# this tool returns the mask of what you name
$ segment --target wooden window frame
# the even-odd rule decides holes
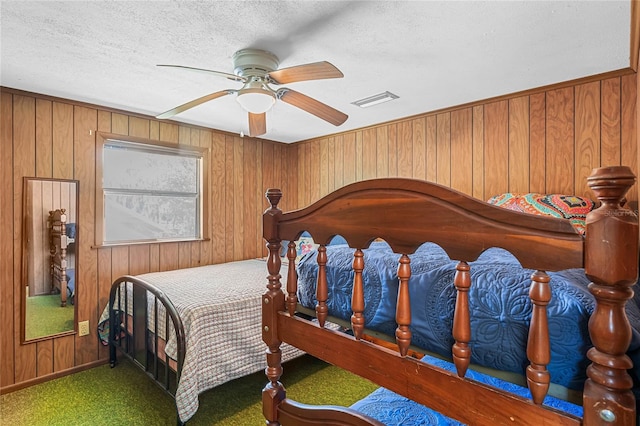
[[[95,217],[95,247],[162,243],[192,241],[203,241],[209,239],[209,207],[210,149],[201,147],[185,145],[130,136],[107,133],[96,132],[96,172],[95,195],[96,204]],[[146,240],[121,242],[105,242],[105,211],[104,198],[105,192],[102,184],[104,175],[103,163],[104,153],[104,147],[110,141],[117,141],[148,145],[152,148],[162,147],[172,149],[178,152],[189,152],[200,157],[201,161],[200,170],[200,205],[199,220],[200,238]]]

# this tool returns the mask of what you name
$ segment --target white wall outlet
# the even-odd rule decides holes
[[[78,323],[78,332],[79,336],[85,336],[90,334],[89,323],[88,319],[87,321],[82,321]]]

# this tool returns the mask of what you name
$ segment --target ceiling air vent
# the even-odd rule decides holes
[[[399,98],[398,96],[390,92],[386,91],[385,92],[378,94],[359,100],[352,102],[352,104],[362,108],[366,108],[369,107],[386,102]]]

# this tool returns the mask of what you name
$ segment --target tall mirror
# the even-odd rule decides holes
[[[22,294],[22,342],[30,342],[64,334],[71,334],[75,332],[76,310],[75,296],[78,284],[76,279],[78,243],[78,181],[72,180],[35,178],[24,178],[23,203],[23,221]]]

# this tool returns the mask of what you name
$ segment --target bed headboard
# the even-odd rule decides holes
[[[610,412],[624,425],[635,423],[635,399],[631,391],[631,379],[626,370],[633,365],[626,353],[631,337],[631,330],[623,308],[633,293],[631,287],[638,278],[638,224],[636,214],[620,205],[624,196],[636,180],[629,167],[617,166],[594,169],[587,181],[602,205],[587,216],[585,237],[579,235],[567,220],[523,214],[493,206],[446,187],[424,181],[396,178],[365,180],[345,186],[303,209],[285,213],[277,208],[282,194],[279,189],[268,189],[266,195],[270,204],[263,217],[263,232],[269,250],[267,291],[263,300],[263,339],[268,347],[266,372],[271,384],[264,390],[265,414],[268,420],[285,394],[278,381],[281,373],[279,346],[283,340],[330,362],[364,376],[385,387],[408,396],[408,389],[432,386],[429,392],[441,392],[428,383],[439,379],[427,367],[414,365],[405,352],[410,335],[403,310],[409,310],[408,291],[402,291],[410,272],[406,255],[413,253],[423,242],[433,242],[441,246],[451,258],[460,261],[455,286],[462,289],[469,281],[467,262],[473,261],[489,247],[501,247],[511,252],[525,268],[533,269],[531,292],[533,308],[527,353],[531,362],[526,375],[536,404],[523,406],[532,422],[557,421],[558,417],[539,407],[549,385],[549,378],[545,368],[549,355],[546,306],[551,296],[546,272],[572,268],[583,268],[591,281],[590,290],[596,298],[596,307],[589,323],[589,332],[594,345],[588,356],[592,362],[584,392],[584,424],[598,424]],[[308,231],[321,246],[318,251],[318,294],[327,293],[323,265],[326,260],[325,246],[335,234],[344,237],[352,248],[364,249],[376,238],[383,238],[395,252],[400,253],[397,338],[399,355],[373,349],[358,337],[358,315],[353,311],[355,340],[343,343],[329,333],[298,328],[298,320],[294,316],[296,305],[295,287],[290,284],[297,279],[294,264],[290,261],[287,294],[282,291],[280,279],[280,241],[295,241],[303,231]],[[465,369],[465,336],[469,335],[468,307],[462,291],[461,312],[456,305],[453,334],[457,343],[453,350],[456,367]],[[456,382],[458,395],[494,405],[515,407],[514,400],[483,388],[468,387],[467,382]],[[354,263],[354,306],[361,305],[357,263],[357,259]],[[295,244],[289,243],[288,259],[295,259]],[[318,318],[322,328],[322,303],[319,295]],[[464,403],[454,402],[455,409],[468,410]],[[390,368],[393,374],[384,374],[384,368]],[[434,398],[445,398],[444,392]],[[453,382],[455,376],[445,379]]]

